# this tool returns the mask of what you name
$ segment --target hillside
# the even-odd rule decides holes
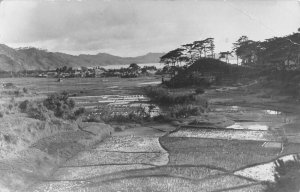
[[[30,48],[14,49],[7,46],[3,44],[0,44],[0,71],[11,71],[34,70],[44,70],[53,69],[64,66],[71,67],[75,67],[84,66],[88,67],[95,66],[101,66],[117,64],[129,64],[134,62],[137,63],[155,63],[159,62],[159,58],[164,54],[162,53],[149,53],[145,55],[136,57],[121,57],[112,55],[105,53],[100,53],[95,55],[91,55],[83,54],[76,56],[63,53],[55,52],[50,52],[42,50],[35,48]]]

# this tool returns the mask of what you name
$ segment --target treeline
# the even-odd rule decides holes
[[[246,36],[241,36],[233,45],[232,50],[221,52],[216,55],[215,50],[214,38],[208,38],[183,45],[167,53],[160,58],[160,62],[167,66],[162,70],[171,75],[171,80],[163,82],[170,87],[181,87],[191,85],[205,86],[207,80],[213,83],[227,84],[254,79],[260,79],[261,84],[273,88],[281,93],[285,93],[296,96],[300,95],[300,67],[300,29],[296,32],[286,36],[270,38],[262,41],[257,41],[251,40]],[[233,57],[234,54],[236,57],[236,65],[229,65],[229,57]],[[226,62],[218,61],[223,58]]]
[[[251,40],[246,36],[241,36],[237,41],[233,43],[233,49],[231,50],[218,53],[218,59],[224,58],[228,64],[229,61],[229,56],[233,56],[235,53],[237,60],[237,64],[242,63],[240,64],[255,67],[266,68],[273,71],[275,70],[284,71],[295,70],[299,68],[300,60],[300,29],[298,29],[298,32],[293,34],[281,37],[275,37],[267,39],[263,41],[257,41]],[[183,63],[183,64],[188,66],[192,64],[196,61],[202,58],[216,58],[215,49],[214,38],[209,37],[203,40],[197,41],[190,43],[182,45],[180,47],[170,51],[164,55],[160,58],[160,62],[165,64],[168,66],[175,66]]]
[[[198,41],[194,41],[194,42],[182,45],[181,47],[170,51],[161,57],[160,60],[161,63],[165,63],[166,65],[170,65],[174,66],[183,62],[184,63],[188,65],[191,64],[197,60],[204,57],[209,57],[214,58],[215,56],[214,51],[215,49],[214,38],[206,38],[206,39]]]
[[[296,33],[282,37],[275,37],[268,39],[264,41],[255,41],[251,40],[246,36],[241,37],[234,43],[234,47],[233,52],[240,58],[243,65],[247,65],[255,67],[266,68],[270,71],[285,71],[298,70],[300,62],[300,32]]]

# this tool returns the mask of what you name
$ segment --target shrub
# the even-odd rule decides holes
[[[0,117],[1,119],[4,115],[1,111],[0,113]]]
[[[200,95],[196,95],[191,93],[189,94],[175,93],[169,93],[166,89],[159,87],[147,87],[143,89],[145,90],[144,91],[147,96],[150,97],[151,101],[152,101],[161,105],[169,105],[188,104],[196,104],[201,106],[204,108],[208,108],[208,103],[206,99],[201,97]]]
[[[88,115],[83,121],[84,122],[99,122],[97,123],[102,122],[103,122],[103,121],[99,115],[92,113]]]
[[[195,93],[198,94],[204,94],[205,91],[204,90],[202,87],[199,87],[195,89]]]
[[[84,107],[81,107],[75,111],[74,114],[76,117],[77,117],[85,113],[86,111]]]
[[[4,141],[8,143],[16,144],[17,142],[17,138],[15,136],[9,135],[3,135]]]
[[[28,93],[28,89],[24,87],[23,90],[24,93]]]
[[[20,90],[16,90],[15,89],[14,94],[16,97],[20,97],[21,95],[21,94]]]
[[[75,101],[71,99],[68,98],[68,94],[64,92],[65,93],[59,94],[54,94],[47,97],[43,102],[31,101],[26,100],[20,103],[19,106],[21,112],[26,113],[31,117],[37,119],[44,120],[48,117],[49,113],[49,111],[53,111],[54,115],[57,117],[65,119],[75,119],[79,116],[86,112],[84,108],[80,108],[78,109],[74,112],[73,110],[75,106]]]
[[[30,102],[28,100],[24,100],[26,101],[22,101],[19,105],[19,109],[20,107],[21,112],[27,112],[27,111],[29,107]]]
[[[43,121],[47,119],[47,109],[40,103],[36,105],[32,105],[27,112],[27,113],[31,118],[38,119]]]
[[[160,114],[162,115],[160,115],[153,117],[153,121],[158,122],[168,122],[172,121],[168,116],[164,115]]]
[[[298,154],[295,158],[294,156],[294,161],[291,160],[286,162],[280,159],[275,162],[275,170],[278,174],[275,174],[275,178],[276,182],[274,184],[269,182],[265,191],[266,192],[282,192],[282,191],[286,192],[290,192],[299,191],[300,187],[300,159],[299,155]]]
[[[175,105],[175,106],[170,108],[170,113],[171,117],[180,118],[187,118],[185,117],[200,115],[204,110],[203,108],[199,106],[187,105]]]
[[[12,110],[13,108],[13,104],[9,104],[8,107],[9,110]]]
[[[12,88],[16,88],[16,86],[12,83],[5,83],[4,82],[3,87],[8,89]]]
[[[36,102],[31,102],[27,100],[25,100],[19,104],[19,109],[20,107],[21,112],[26,113],[27,113],[30,118],[32,118],[42,120],[46,120],[48,116],[48,112],[44,105],[42,103]]]
[[[48,98],[44,100],[43,105],[48,109],[52,111],[53,111],[55,116],[58,117],[65,119],[72,118],[74,117],[74,113],[72,111],[75,106],[75,102],[73,99],[69,99],[69,97],[68,93],[64,92],[61,94],[55,94],[48,96]]]
[[[169,93],[166,89],[159,87],[148,87],[144,88],[144,91],[147,96],[150,97],[153,102],[163,105],[185,104],[189,103],[196,102],[197,98],[197,96],[193,94],[189,94],[173,93]]]

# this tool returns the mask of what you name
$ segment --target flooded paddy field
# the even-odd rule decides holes
[[[275,168],[275,162],[278,157],[282,157],[287,160],[294,160],[293,155],[288,155],[291,154],[299,153],[300,144],[291,144],[284,147],[284,149],[278,148],[267,148],[263,146],[265,142],[261,141],[230,140],[205,138],[170,137],[166,136],[161,138],[161,144],[169,153],[170,165],[184,165],[186,164],[210,166],[225,170],[228,172],[247,177],[255,180],[264,181],[273,181],[276,173]],[[258,179],[262,171],[265,170],[265,179]]]
[[[203,96],[209,98],[210,108],[202,117],[208,121],[200,122],[201,126],[185,125],[180,123],[175,126],[166,123],[118,125],[113,125],[116,131],[109,138],[87,150],[82,151],[60,166],[51,177],[37,183],[29,189],[33,191],[154,191],[254,191],[264,191],[266,186],[264,182],[273,182],[276,174],[276,161],[279,157],[285,161],[294,160],[293,154],[299,153],[300,145],[289,137],[290,132],[286,132],[284,128],[294,130],[297,125],[294,121],[294,117],[280,109],[276,110],[271,107],[251,107],[232,102],[233,98],[227,103],[215,103],[214,100],[223,92],[217,91],[213,97],[208,97],[210,93]],[[89,112],[100,113],[105,109],[110,108],[115,113],[125,114],[129,109],[134,110],[139,108],[152,109],[152,116],[161,112],[159,107],[150,103],[148,98],[143,95],[140,90],[141,86],[156,85],[160,81],[160,77],[149,77],[145,78],[125,79],[116,78],[82,79],[66,79],[62,82],[57,82],[53,79],[13,79],[14,83],[21,87],[31,87],[38,95],[64,91],[70,92],[78,107],[85,107]],[[223,126],[217,125],[213,119],[223,119],[229,119],[230,124]]]
[[[250,130],[246,130],[240,129],[241,130],[233,129],[219,129],[211,128],[213,129],[207,128],[209,129],[200,128],[202,129],[194,128],[181,128],[181,129],[175,132],[170,133],[168,136],[171,137],[185,137],[192,138],[190,137],[201,138],[224,139],[227,140],[245,140],[266,141],[275,141],[279,140],[280,142],[280,138],[275,137],[272,133],[265,131]]]

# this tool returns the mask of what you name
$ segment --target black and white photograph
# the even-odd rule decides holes
[[[300,0],[0,0],[0,192],[300,192]]]

